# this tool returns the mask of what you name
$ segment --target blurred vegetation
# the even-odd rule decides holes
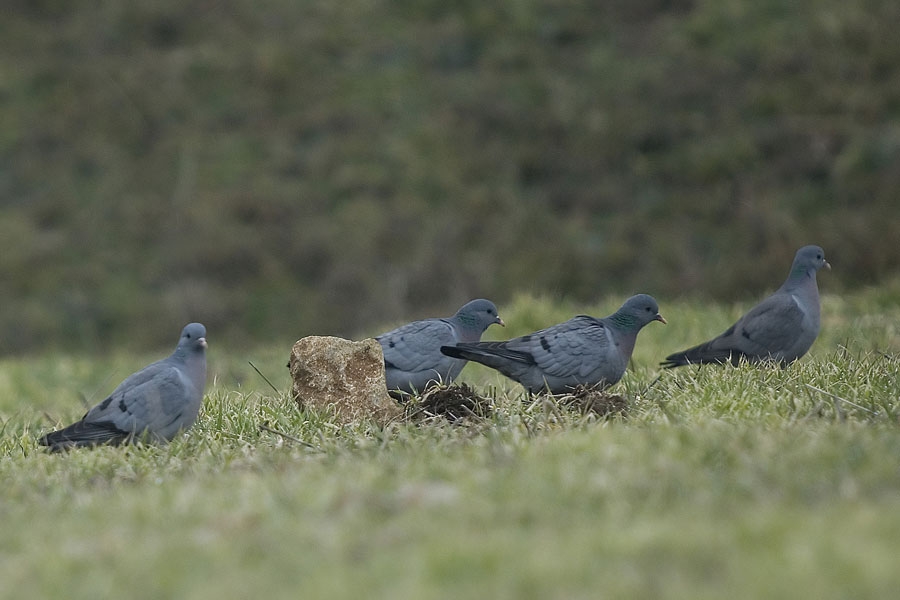
[[[484,295],[501,305],[519,293],[549,294],[577,302],[644,290],[664,300],[686,295],[731,300],[757,297],[782,281],[796,247],[819,242],[835,267],[821,287],[833,292],[896,278],[900,262],[900,44],[897,0],[615,0],[598,4],[559,0],[525,0],[506,3],[414,1],[152,0],[146,2],[6,0],[0,35],[0,353],[31,352],[50,346],[100,350],[100,343],[170,346],[186,320],[203,320],[213,340],[235,344],[292,340],[311,333],[370,335],[381,325],[423,316],[450,314],[467,299]]]

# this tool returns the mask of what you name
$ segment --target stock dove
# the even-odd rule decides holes
[[[107,398],[89,410],[80,421],[62,429],[46,434],[38,442],[54,451],[75,447],[105,444],[117,445],[135,440],[159,442],[168,442],[180,431],[189,429],[196,421],[204,393],[206,374],[206,329],[201,323],[191,323],[183,329],[177,346],[171,356],[151,364],[126,378]]]
[[[447,318],[433,318],[412,322],[376,337],[383,349],[387,389],[396,397],[422,391],[435,382],[449,383],[458,376],[467,361],[451,358],[441,353],[441,347],[459,342],[479,341],[483,333],[491,324],[504,325],[495,305],[487,299],[477,299],[466,303],[454,316]]]
[[[730,362],[736,366],[742,360],[753,362],[771,360],[786,365],[801,357],[810,349],[818,334],[820,326],[820,304],[816,278],[817,271],[822,268],[831,269],[821,247],[810,245],[799,249],[796,254],[788,277],[779,289],[752,309],[718,337],[683,351],[669,355],[661,365],[670,368],[693,364],[720,363]]]
[[[566,392],[578,385],[605,388],[618,382],[624,373],[633,351],[637,335],[643,327],[653,321],[667,322],[660,314],[656,300],[649,295],[639,294],[628,299],[613,315],[600,319],[583,315],[528,335],[501,342],[460,343],[455,346],[442,346],[441,351],[451,357],[472,360],[493,368],[521,384],[532,394],[547,390],[554,394]]]

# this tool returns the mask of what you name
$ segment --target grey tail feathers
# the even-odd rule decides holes
[[[123,431],[110,422],[86,422],[82,420],[62,429],[48,433],[39,439],[39,444],[49,447],[51,451],[57,452],[69,448],[91,446],[107,444],[116,445],[126,442],[134,435],[130,432]]]
[[[707,342],[683,351],[671,354],[660,364],[665,368],[674,368],[682,366],[708,364],[722,364],[730,362],[737,365],[742,358],[747,358],[744,354],[739,351],[732,349],[725,349],[717,350],[711,348],[709,342]]]
[[[460,343],[454,346],[441,346],[441,352],[450,357],[474,361],[495,368],[511,360],[515,363],[534,364],[534,358],[530,353],[507,348],[503,342],[477,342],[475,343]]]

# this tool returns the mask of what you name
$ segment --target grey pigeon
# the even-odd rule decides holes
[[[623,375],[630,360],[639,331],[652,321],[667,322],[660,314],[656,300],[649,295],[639,294],[630,298],[613,315],[600,319],[583,315],[528,335],[501,342],[460,343],[455,346],[443,346],[440,350],[449,356],[476,361],[497,370],[508,377],[520,383],[532,394],[547,390],[557,395],[580,385],[602,389],[618,382]]]
[[[711,340],[683,351],[669,355],[661,365],[670,368],[693,364],[718,363],[730,362],[736,366],[742,360],[753,362],[769,360],[786,365],[801,357],[810,349],[818,334],[820,326],[820,304],[816,278],[817,271],[822,268],[831,269],[821,247],[810,245],[799,249],[796,254],[788,277],[779,289],[748,312],[722,334]]]
[[[504,325],[495,305],[489,300],[477,299],[469,302],[460,308],[455,315],[449,318],[433,318],[412,322],[376,337],[383,350],[387,388],[394,397],[401,398],[405,395],[423,391],[436,382],[448,383],[457,377],[467,362],[449,357],[441,353],[441,346],[480,340],[484,331],[492,324]]]
[[[169,441],[180,431],[189,429],[196,421],[205,389],[206,371],[206,328],[200,323],[191,323],[184,327],[178,345],[169,357],[151,364],[126,378],[107,398],[89,410],[81,420],[63,429],[46,434],[38,442],[54,451],[75,447],[105,444],[117,445],[135,440],[159,442]]]

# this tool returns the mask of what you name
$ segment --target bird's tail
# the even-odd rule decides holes
[[[709,364],[722,364],[730,362],[735,365],[739,363],[741,359],[744,355],[733,349],[719,349],[715,348],[708,342],[707,342],[682,351],[671,354],[660,364],[665,368],[674,368],[682,366]]]
[[[461,359],[474,361],[499,370],[503,373],[503,368],[511,362],[516,363],[533,364],[533,357],[528,353],[510,349],[502,342],[474,342],[472,343],[460,343],[454,346],[441,346],[441,352],[448,356]]]
[[[120,430],[110,422],[86,422],[82,420],[62,429],[48,433],[39,439],[39,445],[48,446],[51,451],[56,452],[72,448],[107,444],[116,445],[123,443],[132,437],[131,433]]]

